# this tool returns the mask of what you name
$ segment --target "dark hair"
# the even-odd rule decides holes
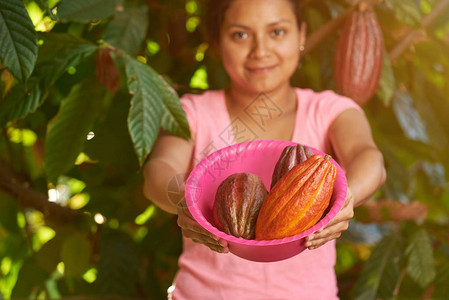
[[[220,31],[221,26],[226,12],[229,7],[234,0],[206,0],[205,21],[207,36],[210,43],[214,44],[218,42]],[[291,4],[294,12],[296,16],[298,27],[300,26],[301,18],[301,13],[303,4],[303,0],[288,0]]]

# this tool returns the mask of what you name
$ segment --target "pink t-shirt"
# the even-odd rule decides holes
[[[286,299],[329,300],[338,299],[336,276],[334,270],[336,259],[335,241],[329,242],[315,250],[306,250],[296,256],[279,262],[265,263],[254,262],[243,259],[231,253],[225,254],[217,253],[204,246],[184,237],[183,242],[183,252],[179,259],[179,270],[175,278],[174,285],[173,300],[187,299],[191,300],[228,299],[233,300]],[[231,120],[226,108],[224,92],[220,91],[208,91],[200,95],[186,95],[181,98],[181,103],[185,111],[195,143],[194,156],[191,164],[195,165],[210,153],[235,143],[258,139],[256,133],[239,118]],[[297,88],[297,110],[296,121],[292,142],[301,143],[331,154],[330,145],[327,136],[328,130],[334,119],[344,110],[351,108],[364,112],[356,103],[331,91],[317,93],[311,90]],[[254,122],[263,129],[266,119],[283,112],[265,95],[261,94],[251,105],[257,105],[257,109],[251,109],[259,113],[251,115]]]

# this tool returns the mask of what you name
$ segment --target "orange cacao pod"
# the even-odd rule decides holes
[[[343,95],[351,98],[360,105],[363,105],[370,100],[378,88],[383,64],[383,60],[384,44],[382,32],[376,17],[375,13],[372,8],[355,9],[347,18],[340,35],[335,55],[334,76],[337,91]]]
[[[222,231],[228,234],[246,239],[255,239],[255,227],[260,208],[268,193],[260,177],[254,174],[242,172],[230,175],[218,187],[213,208],[213,216],[216,227]]]
[[[307,160],[310,156],[314,155],[312,151],[309,147],[301,145],[300,143],[296,145],[291,145],[284,148],[275,166],[272,177],[271,188],[273,188],[275,184],[279,181],[279,179],[296,165]]]
[[[331,161],[329,156],[313,155],[304,162],[299,164],[294,167],[283,176],[270,192],[261,207],[256,225],[256,239],[261,240],[279,239],[297,234],[309,228],[319,221],[329,204],[337,174],[337,168]]]

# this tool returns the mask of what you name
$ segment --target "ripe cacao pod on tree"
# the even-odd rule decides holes
[[[358,8],[351,12],[348,16],[345,22],[339,38],[335,55],[334,76],[337,91],[343,95],[351,98],[360,105],[363,105],[371,99],[378,87],[382,70],[383,62],[384,44],[382,32],[373,9],[360,4]]]
[[[213,215],[215,226],[220,230],[230,235],[247,239],[255,239],[255,226],[260,209],[268,193],[266,188],[260,177],[254,174],[244,172],[233,174],[227,177],[219,186],[216,193],[213,209]]]
[[[283,238],[300,233],[316,224],[320,219],[327,208],[330,202],[337,173],[337,169],[330,159],[329,154],[324,157],[318,154],[312,156],[304,162],[299,164],[294,167],[283,176],[270,192],[261,207],[256,225],[256,239],[261,240],[267,240]]]
[[[279,181],[279,179],[296,165],[305,161],[314,154],[309,147],[299,144],[296,145],[290,145],[285,147],[282,152],[275,166],[272,177],[271,188],[273,188],[275,184]]]

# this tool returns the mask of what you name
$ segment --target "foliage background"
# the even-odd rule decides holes
[[[175,218],[158,209],[143,197],[141,165],[149,152],[160,127],[182,137],[189,137],[187,125],[177,97],[188,92],[199,92],[207,88],[224,88],[227,82],[226,75],[205,41],[200,17],[205,0],[7,0],[0,4],[0,298],[43,298],[100,297],[164,299],[177,268],[177,258],[181,250],[181,241]],[[449,116],[449,0],[385,0],[373,2],[385,41],[385,57],[381,83],[377,93],[364,108],[372,126],[376,141],[384,154],[388,175],[387,184],[365,205],[358,209],[349,229],[338,241],[337,271],[342,299],[445,299],[449,293],[449,245],[448,222],[449,200],[448,170]],[[315,90],[334,89],[333,72],[333,57],[343,18],[357,1],[332,0],[304,1],[304,17],[308,25],[309,36],[305,55],[293,79],[294,85]]]

